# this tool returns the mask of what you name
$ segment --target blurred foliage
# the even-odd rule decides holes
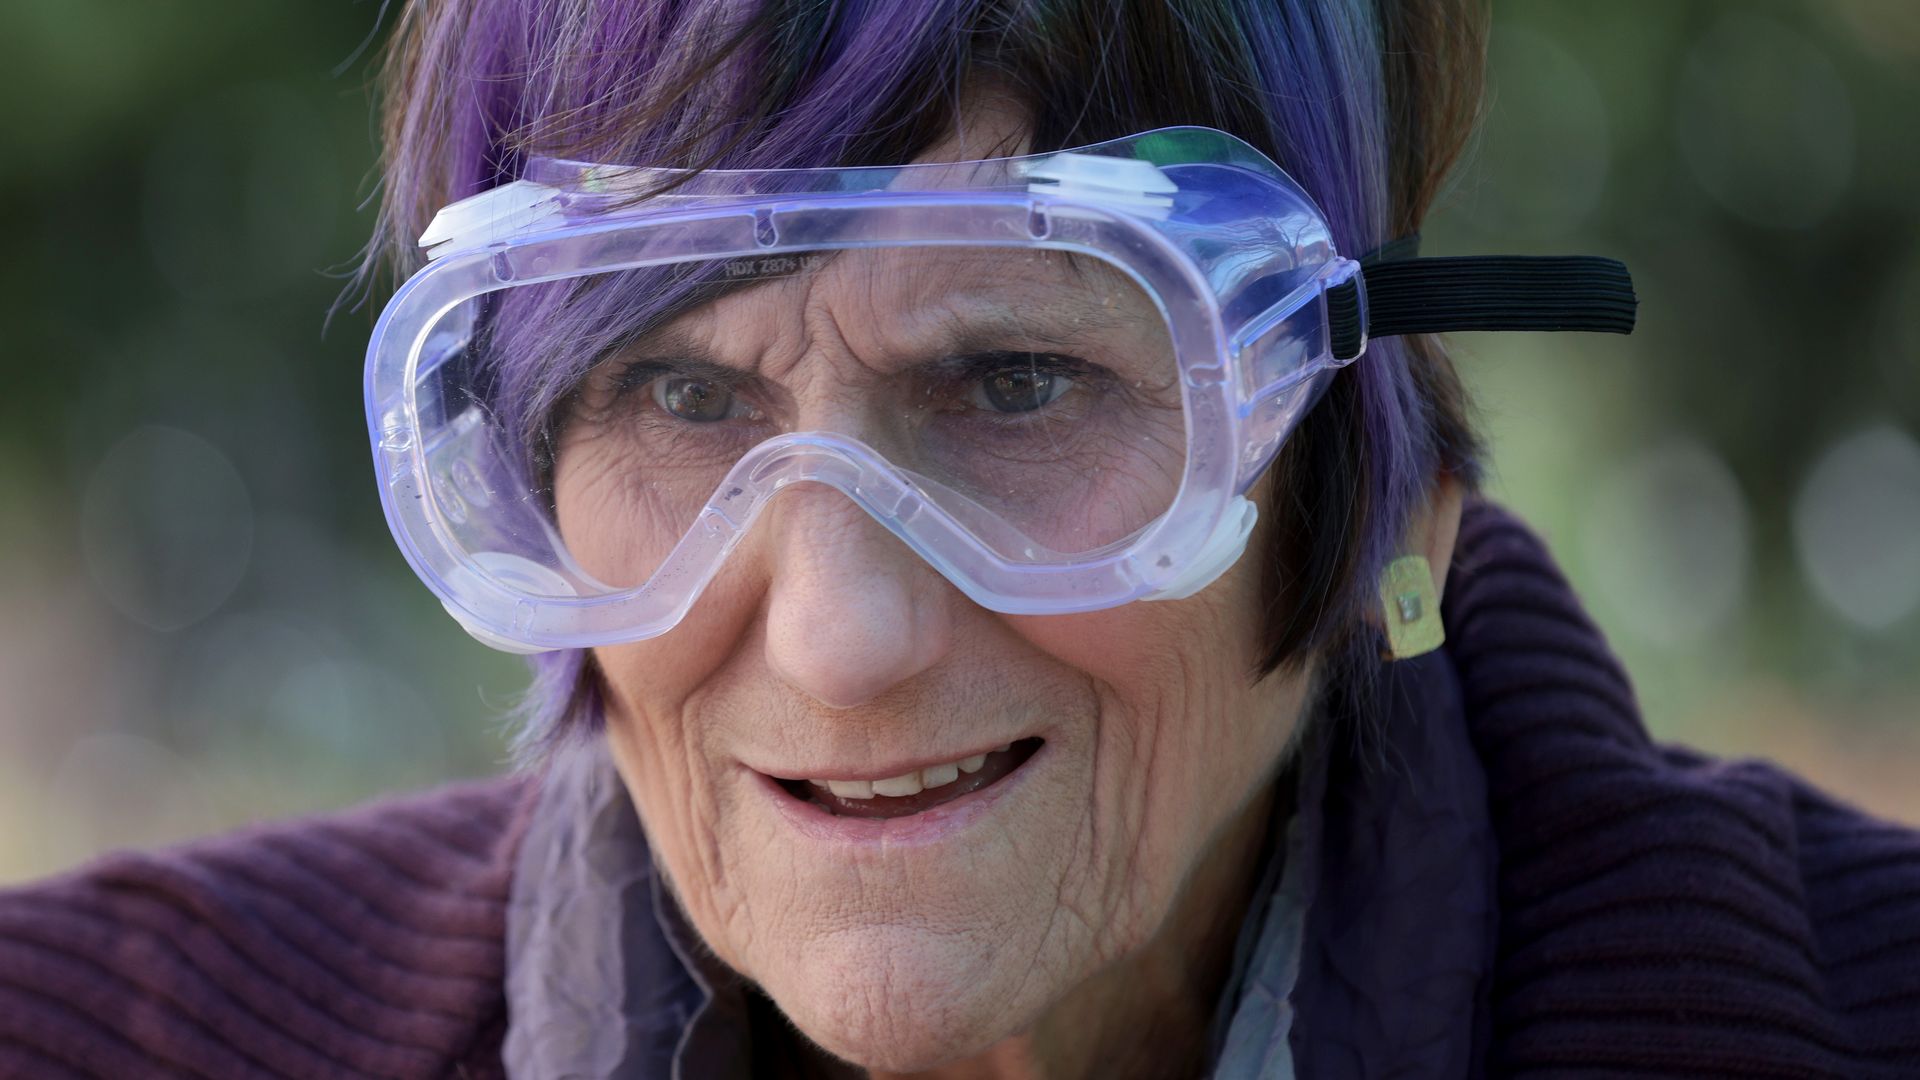
[[[14,0],[0,9],[0,39],[14,44],[0,86],[11,101],[0,162],[0,315],[9,329],[0,402],[0,880],[46,872],[113,845],[149,843],[496,768],[521,667],[466,641],[407,571],[386,533],[371,480],[360,394],[361,351],[372,311],[329,312],[369,228],[374,129],[365,85],[383,4],[230,4],[201,1]],[[1770,754],[1882,812],[1920,820],[1911,778],[1920,763],[1920,484],[1909,460],[1920,423],[1920,146],[1920,7],[1903,0],[1636,0],[1613,4],[1501,3],[1496,10],[1491,107],[1483,137],[1425,233],[1427,254],[1601,252],[1628,260],[1642,294],[1642,327],[1631,339],[1485,335],[1456,343],[1492,444],[1493,488],[1546,532],[1637,678],[1655,730],[1725,752]]]
[[[0,7],[0,39],[14,43],[0,86],[14,101],[0,163],[0,228],[10,251],[1,263],[0,316],[11,329],[0,412],[0,880],[49,870],[109,846],[160,841],[495,769],[506,756],[501,728],[523,681],[520,663],[468,642],[412,577],[386,533],[371,475],[361,393],[361,357],[376,308],[330,313],[367,234],[375,136],[367,85],[379,3],[237,5],[199,1],[20,0]]]
[[[1642,301],[1632,338],[1467,336],[1455,345],[1492,442],[1493,489],[1543,530],[1633,674],[1654,731],[1727,753],[1776,755],[1843,795],[1912,821],[1920,818],[1912,781],[1920,758],[1920,338],[1920,147],[1910,119],[1920,101],[1920,7],[1895,1],[1727,2],[1496,5],[1491,106],[1481,142],[1426,231],[1428,253],[1601,252],[1627,261]]]

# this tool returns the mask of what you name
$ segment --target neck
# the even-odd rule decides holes
[[[1231,969],[1238,933],[1256,889],[1275,791],[1270,783],[1219,832],[1157,936],[1142,950],[1088,980],[1059,1003],[1034,1029],[1000,1042],[977,1057],[914,1076],[919,1080],[1070,1080],[1098,1076],[1104,1078],[1198,1076],[1205,1070],[1215,1009]],[[873,1080],[906,1080],[898,1074],[874,1073]]]

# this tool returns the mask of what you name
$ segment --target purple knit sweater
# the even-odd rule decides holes
[[[1920,836],[1850,810],[1766,764],[1716,762],[1649,741],[1624,674],[1536,538],[1501,510],[1472,506],[1464,522],[1445,609],[1454,699],[1432,716],[1461,715],[1484,780],[1497,858],[1497,930],[1478,970],[1461,973],[1478,998],[1477,1067],[1491,1074],[1920,1077]],[[0,1077],[488,1077],[501,1075],[506,900],[535,785],[513,777],[456,786],[319,819],[268,826],[156,853],[115,854],[58,879],[0,896]],[[1304,1075],[1371,1075],[1364,1060],[1314,1050],[1316,1020],[1365,973],[1317,970],[1311,952],[1301,970],[1294,1043]],[[1333,880],[1308,919],[1309,934],[1334,935],[1344,898]],[[1367,845],[1329,835],[1329,869],[1367,860]],[[1365,813],[1335,808],[1328,820],[1342,829]]]

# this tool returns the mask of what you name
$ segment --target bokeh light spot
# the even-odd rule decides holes
[[[73,745],[51,777],[45,796],[48,805],[64,809],[63,817],[50,825],[66,846],[100,851],[118,847],[142,847],[182,840],[208,832],[218,823],[195,770],[176,754],[154,740],[136,734],[115,731],[86,736]]]
[[[1817,596],[1845,620],[1864,629],[1884,629],[1920,608],[1920,446],[1908,432],[1880,424],[1843,439],[1828,449],[1815,464],[1793,504],[1793,527],[1800,563]]]
[[[1583,551],[1599,585],[1594,599],[1618,614],[1625,627],[1638,636],[1663,646],[1696,644],[1724,626],[1744,602],[1750,552],[1748,511],[1740,487],[1728,466],[1711,450],[1692,440],[1679,440],[1647,451],[1621,465],[1602,479],[1583,524]]]
[[[1854,162],[1854,114],[1849,94],[1835,67],[1813,39],[1762,16],[1742,11],[1721,17],[1689,52],[1677,89],[1674,122],[1678,148],[1700,187],[1726,210],[1763,228],[1805,228],[1819,223],[1837,205],[1851,181]]]
[[[82,548],[89,574],[102,594],[127,617],[154,630],[176,630],[200,621],[219,607],[238,585],[247,567],[253,537],[253,512],[246,486],[229,458],[206,440],[185,430],[147,425],[135,430],[108,451],[87,482],[81,517]]]

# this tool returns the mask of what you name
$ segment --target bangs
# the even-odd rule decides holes
[[[1031,153],[1055,150],[1177,124],[1204,124],[1234,133],[1282,164],[1328,214],[1343,249],[1365,250],[1378,242],[1384,107],[1372,7],[1362,0],[1237,2],[1233,0],[1067,3],[1056,0],[907,0],[668,3],[624,0],[473,0],[408,6],[389,60],[382,246],[402,274],[419,265],[412,244],[439,206],[518,178],[529,155],[683,169],[832,168],[905,163],[962,134],[963,102],[1002,101],[1025,119]],[[997,156],[1013,148],[998,145],[977,156]],[[1315,24],[1312,36],[1292,29],[1299,22]]]

